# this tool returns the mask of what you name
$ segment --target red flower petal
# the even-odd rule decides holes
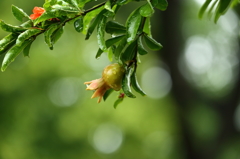
[[[38,18],[40,16],[37,14],[31,14],[30,16],[30,20],[31,18],[33,20]]]
[[[41,7],[34,7],[33,12],[35,14],[40,14],[40,15],[44,13],[45,11],[45,9]]]

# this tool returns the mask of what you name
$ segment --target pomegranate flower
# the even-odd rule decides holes
[[[101,102],[102,98],[106,92],[108,90],[111,88],[115,90],[115,91],[119,91],[121,89],[122,83],[122,79],[125,72],[125,70],[122,66],[117,63],[109,65],[106,67],[105,67],[102,73],[102,77],[99,79],[94,80],[87,82],[83,83],[88,85],[86,89],[87,90],[95,90],[95,91],[91,98],[99,97],[98,102],[99,103]]]
[[[41,7],[34,7],[33,12],[34,13],[30,15],[30,19],[34,20],[35,19],[36,19],[42,15],[45,11],[45,9]]]

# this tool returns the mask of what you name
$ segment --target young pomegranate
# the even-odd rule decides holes
[[[125,68],[117,63],[113,63],[115,64],[111,64],[104,68],[104,69],[102,73],[102,77],[99,79],[94,80],[87,82],[83,83],[88,85],[86,89],[87,90],[95,90],[95,91],[91,98],[99,97],[98,102],[99,104],[101,101],[103,96],[107,90],[111,88],[115,90],[115,91],[119,91],[121,89],[122,83],[122,79],[125,72]]]

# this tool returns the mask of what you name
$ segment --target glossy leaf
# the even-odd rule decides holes
[[[145,42],[150,49],[153,50],[157,51],[158,50],[162,49],[162,45],[155,40],[153,38],[146,35],[144,35],[144,38]]]
[[[123,102],[124,98],[118,98],[114,103],[114,108],[116,109],[119,104]]]
[[[85,34],[87,34],[88,28],[89,28],[92,21],[104,8],[104,6],[101,7],[90,12],[85,15],[83,20],[83,24],[84,24],[82,33]]]
[[[3,60],[2,66],[1,69],[3,71],[7,70],[6,69],[10,64],[10,63],[14,61],[16,57],[20,54],[27,45],[32,42],[31,40],[27,40],[23,42],[22,45],[16,45],[11,48],[6,54]]]
[[[128,3],[130,1],[128,0],[117,0],[116,4],[117,3],[119,5],[123,5]]]
[[[150,2],[147,3],[141,7],[140,8],[139,13],[140,11],[140,14],[144,17],[151,17],[153,15],[154,11],[154,10]]]
[[[13,41],[16,41],[17,35],[16,35],[12,33],[9,34],[2,39],[0,41],[0,51],[4,50],[6,46],[7,47],[9,44],[10,43]]]
[[[150,17],[147,17],[144,24],[143,32],[145,32],[148,36],[152,37],[151,28],[151,26]]]
[[[125,35],[121,35],[119,36],[113,37],[107,40],[106,43],[107,48],[118,42],[125,37]]]
[[[139,9],[137,9],[133,11],[130,15],[126,23],[127,29],[127,42],[129,43],[133,42],[137,34],[141,21],[142,17],[139,12]]]
[[[142,38],[140,37],[138,40],[138,52],[140,55],[144,55],[148,53],[145,49],[142,42]]]
[[[45,12],[39,17],[35,20],[34,21],[34,26],[35,26],[39,23],[50,19],[53,18],[57,18],[56,12],[52,11],[48,11],[46,12]]]
[[[68,3],[72,5],[76,8],[79,9],[78,3],[77,0],[69,0]]]
[[[107,40],[106,41],[106,47],[108,48],[118,42],[126,36],[124,35],[119,35],[121,36],[114,37]],[[103,52],[103,50],[99,49],[97,53],[96,58],[99,58]]]
[[[18,32],[22,32],[28,29],[25,28],[20,26],[14,26],[6,23],[2,20],[0,20],[0,26],[2,29],[3,30],[7,32],[13,32],[17,33]]]
[[[120,60],[120,56],[125,47],[127,43],[127,39],[125,36],[120,42],[116,49],[114,53],[115,57],[115,58],[118,62]]]
[[[0,56],[1,55],[5,53],[12,47],[15,45],[16,40],[13,41],[7,44],[4,48],[4,50],[3,48],[0,52]]]
[[[224,15],[230,6],[232,0],[220,0],[218,4],[214,20],[215,24],[217,22],[221,15]]]
[[[28,39],[31,37],[36,35],[42,32],[41,30],[37,29],[29,29],[19,35],[16,42],[16,45],[22,45],[22,43],[23,43]]]
[[[59,40],[62,35],[64,31],[64,27],[62,26],[56,30],[52,35],[52,43],[54,44]]]
[[[33,26],[33,24],[32,20],[29,20],[27,21],[20,25],[20,26],[25,28],[29,28]]]
[[[167,0],[153,0],[152,3],[153,7],[154,7],[162,11],[165,11],[167,9],[168,5],[168,4]]]
[[[106,50],[108,57],[108,59],[111,63],[113,60],[113,49],[114,48],[110,47]]]
[[[137,46],[138,48],[137,40],[136,40],[130,44],[121,55],[121,60],[124,62],[130,61],[134,59],[135,57],[136,59],[137,53]]]
[[[46,11],[51,10],[51,6],[52,6],[58,3],[58,0],[45,0],[45,4],[44,2],[43,6]],[[60,2],[61,2],[61,1],[60,0]]]
[[[139,84],[137,78],[136,71],[136,67],[131,77],[131,85],[134,90],[143,96],[147,95],[146,94],[142,89]]]
[[[203,16],[203,15],[205,12],[207,8],[211,2],[213,0],[206,0],[204,4],[202,6],[199,11],[198,17],[201,19]]]
[[[105,36],[104,38],[105,34],[105,28],[107,20],[107,17],[103,16],[103,17],[98,25],[97,32],[98,46],[99,44],[100,49],[104,51],[107,48],[105,42]]]
[[[55,31],[59,28],[59,24],[52,24],[48,29],[48,30],[44,32],[45,40],[46,44],[48,45],[51,50],[53,50],[53,43],[52,36]]]
[[[113,8],[112,10],[112,5],[110,0],[109,0],[105,3],[104,8],[111,12],[114,12]]]
[[[134,70],[134,67],[132,67],[133,65],[132,66],[127,68],[125,75],[122,82],[122,89],[125,95],[131,98],[136,98],[136,96],[132,93],[131,88],[131,77]]]
[[[79,19],[75,20],[74,25],[75,30],[78,32],[82,32],[83,30],[83,19],[81,16]]]
[[[209,10],[208,11],[209,20],[211,18],[213,13],[212,14],[214,7],[215,9],[216,3],[217,5],[218,0],[215,0],[212,4]],[[201,18],[201,17],[200,16],[200,18]]]
[[[90,25],[86,35],[85,40],[88,40],[92,34],[96,27],[102,19],[104,16],[103,14],[107,11],[106,10],[102,10],[93,21]]]
[[[114,21],[109,21],[108,23],[107,21],[106,28],[106,32],[110,34],[115,35],[125,34],[126,32],[126,27],[119,23]]]
[[[105,94],[103,96],[103,100],[106,101],[106,100],[109,96],[110,95],[111,95],[114,90],[115,89],[111,89],[107,90]]]
[[[23,50],[23,55],[29,57],[29,53],[32,43],[34,42],[32,41],[28,44],[27,45]]]
[[[25,18],[30,19],[27,13],[26,13],[21,9],[14,5],[12,5],[12,12],[16,19],[22,22],[23,22],[23,18]]]
[[[92,1],[95,1],[93,0],[77,0],[78,4],[79,7],[82,8],[88,3]]]
[[[59,10],[67,12],[73,12],[78,13],[79,12],[78,8],[73,7],[69,6],[64,6],[57,4],[55,5],[53,5],[52,8],[53,9]]]

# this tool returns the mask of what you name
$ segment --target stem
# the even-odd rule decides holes
[[[64,26],[67,22],[71,21],[71,20],[81,16],[83,16],[90,12],[103,6],[103,4],[104,6],[106,2],[102,2],[104,3],[101,3],[87,10],[82,13],[80,13],[80,14],[75,16],[75,17],[67,19],[64,23]]]
[[[101,6],[105,5],[106,2],[102,2],[104,3],[101,3],[94,7],[89,9],[84,12],[83,13],[82,15],[88,14],[87,13],[92,11],[96,9],[101,7]]]

